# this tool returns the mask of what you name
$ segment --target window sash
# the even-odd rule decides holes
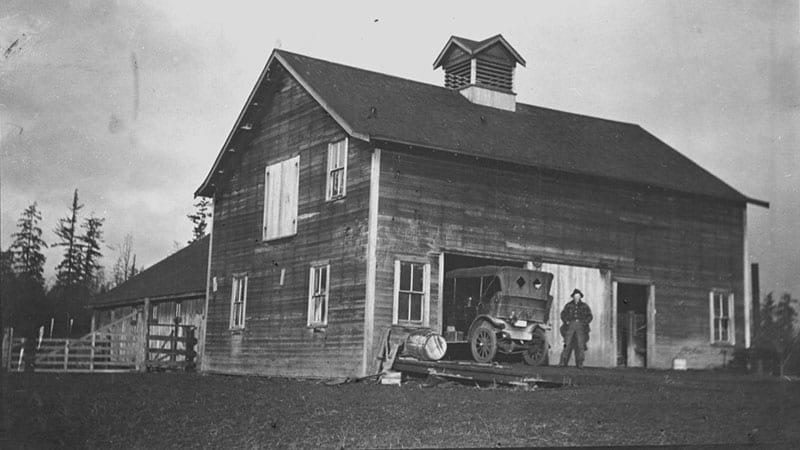
[[[326,199],[331,200],[340,198],[346,196],[346,181],[347,169],[348,147],[348,139],[346,138],[328,145],[328,165],[327,178]]]
[[[240,329],[244,328],[245,322],[246,296],[247,292],[248,276],[234,276],[232,280],[231,299],[230,328],[233,329]]]
[[[734,330],[733,313],[734,301],[733,294],[729,292],[719,291],[712,291],[710,295],[710,313],[711,339],[712,343],[734,344]]]
[[[308,316],[307,326],[322,326],[327,325],[330,278],[330,264],[318,266],[312,266],[310,270],[309,281]]]
[[[430,264],[397,260],[395,270],[395,286],[393,323],[425,324],[428,320],[430,273]]]

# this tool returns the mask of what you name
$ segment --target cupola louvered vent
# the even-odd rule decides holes
[[[500,34],[482,41],[476,41],[452,36],[434,63],[434,69],[441,66],[445,73],[445,87],[456,90],[474,103],[515,111],[514,75],[516,64],[525,65],[525,61]]]

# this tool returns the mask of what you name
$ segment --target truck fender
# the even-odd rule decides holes
[[[495,319],[490,316],[486,315],[478,315],[473,321],[469,328],[468,336],[471,336],[475,328],[477,328],[483,322],[487,322],[489,323],[499,330],[505,329],[505,324],[503,321]]]

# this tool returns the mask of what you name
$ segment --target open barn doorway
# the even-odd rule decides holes
[[[443,298],[441,314],[442,334],[448,342],[448,346],[453,349],[450,356],[462,356],[469,360],[469,351],[467,347],[467,335],[469,327],[476,314],[475,310],[478,299],[474,298],[474,302],[470,303],[470,295],[457,295],[463,291],[464,293],[481,292],[481,285],[471,285],[470,283],[480,283],[485,280],[478,279],[472,280],[464,280],[457,284],[454,280],[445,278],[443,288]],[[471,256],[449,253],[444,253],[444,275],[453,270],[489,266],[501,266],[524,267],[525,261],[500,259],[488,257]],[[486,289],[492,289],[487,281]]]
[[[647,352],[648,346],[648,325],[650,297],[650,286],[645,284],[621,283],[616,283],[617,319],[617,365],[629,367],[646,367],[648,358]]]

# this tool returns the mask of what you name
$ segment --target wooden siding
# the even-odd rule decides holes
[[[403,253],[427,258],[431,263],[431,284],[438,284],[438,254],[453,251],[519,261],[527,260],[598,268],[610,271],[611,276],[650,280],[655,286],[656,338],[650,358],[652,367],[669,367],[674,357],[686,357],[690,367],[703,368],[721,364],[724,357],[730,358],[733,348],[710,345],[708,294],[712,288],[729,289],[735,294],[735,321],[736,345],[743,345],[743,205],[735,204],[597,179],[544,171],[443,153],[423,153],[383,147],[381,170],[375,323],[376,333],[391,322],[393,260]],[[431,323],[441,324],[436,307],[431,306]],[[431,285],[432,304],[438,302],[438,286]]]
[[[350,376],[360,373],[362,359],[366,263],[367,224],[371,149],[356,139],[349,139],[347,193],[344,199],[325,202],[328,144],[344,138],[346,134],[297,82],[282,71],[273,69],[263,88],[271,92],[255,96],[266,107],[251,119],[253,128],[249,135],[231,143],[237,150],[230,160],[215,194],[213,238],[210,274],[217,282],[217,290],[210,293],[203,369],[214,372],[310,377]],[[267,166],[296,156],[300,157],[297,234],[280,240],[263,241],[264,173]],[[323,328],[307,328],[307,312],[309,269],[313,262],[330,263],[328,326]],[[231,275],[248,274],[248,284],[244,330],[230,330]]]

